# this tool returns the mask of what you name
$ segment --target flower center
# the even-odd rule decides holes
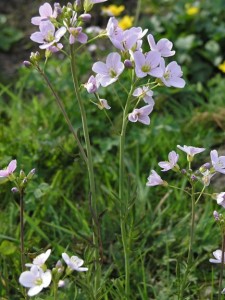
[[[35,285],[40,286],[38,285],[42,285],[43,281],[40,277],[35,280]]]
[[[170,72],[169,70],[165,72],[164,77],[166,80],[170,78],[171,77]]]
[[[110,77],[114,78],[118,75],[117,74],[114,69],[111,68],[109,71]]]
[[[148,65],[143,65],[141,68],[142,72],[148,73],[149,71],[150,73],[151,67]]]
[[[51,31],[50,30],[46,36],[45,35],[45,40],[48,42],[52,42],[54,39],[55,38],[53,32]]]

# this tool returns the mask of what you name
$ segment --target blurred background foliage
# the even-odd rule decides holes
[[[209,159],[209,151],[213,148],[218,149],[221,154],[225,152],[224,142],[225,134],[225,6],[223,0],[183,1],[163,0],[121,1],[107,1],[104,6],[111,4],[124,5],[125,9],[122,14],[132,17],[135,25],[148,29],[148,33],[152,33],[157,41],[164,36],[173,42],[177,54],[173,58],[181,65],[186,83],[184,90],[161,88],[155,92],[156,105],[151,116],[151,125],[147,127],[140,124],[129,124],[127,140],[126,166],[128,170],[130,197],[135,203],[132,207],[132,265],[133,299],[176,299],[176,272],[183,272],[184,259],[187,251],[190,213],[190,204],[182,192],[175,192],[158,188],[146,188],[145,183],[151,169],[156,168],[158,161],[166,160],[168,153],[176,148],[177,143],[207,148],[194,165],[198,167]],[[29,40],[29,35],[36,30],[30,23],[31,16],[37,15],[38,8],[44,1],[19,1],[0,2],[1,13],[0,18],[0,58],[1,62],[0,79],[0,168],[6,166],[11,159],[18,159],[18,170],[23,169],[28,172],[35,167],[37,171],[36,178],[29,187],[26,194],[26,253],[37,253],[42,249],[52,248],[56,259],[65,248],[88,260],[92,232],[88,198],[88,179],[84,164],[80,159],[77,148],[51,94],[37,73],[22,67],[22,61],[28,59],[31,51],[35,51],[39,48]],[[125,98],[123,88],[117,84],[101,91],[101,97],[107,99],[112,107],[108,114],[113,120],[113,127],[108,121],[104,113],[88,101],[91,97],[82,91],[87,111],[99,194],[98,207],[102,213],[101,224],[106,268],[111,265],[110,281],[114,288],[111,292],[112,299],[119,299],[117,292],[121,287],[120,279],[112,279],[120,276],[119,267],[123,262],[116,195],[118,182],[118,134],[121,123],[121,110],[116,97]],[[10,193],[10,184],[0,185],[0,293],[1,299],[20,299],[14,286],[20,273],[19,260],[19,214],[18,199]],[[197,225],[194,249],[197,270],[189,280],[187,291],[190,299],[210,299],[215,291],[211,283],[218,278],[217,270],[212,273],[208,260],[212,251],[220,247],[219,229],[215,225],[211,214],[217,205],[209,198],[205,197],[199,205],[196,219]],[[47,67],[47,72],[63,101],[74,126],[82,138],[80,115],[74,96],[69,64],[62,54],[51,57]],[[84,84],[91,73],[91,64],[98,59],[102,59],[113,47],[104,40],[98,42],[97,47],[86,53],[79,53],[80,82]],[[101,15],[101,6],[96,4],[93,17],[93,24],[104,28],[109,17]],[[213,181],[212,190],[216,192],[223,191],[225,181],[223,176],[217,176]],[[185,180],[177,178],[172,172],[164,176],[174,185],[185,186]],[[186,166],[185,155],[181,154],[180,165]],[[129,87],[128,77],[124,76],[122,80],[124,86]],[[89,299],[84,296],[76,299]]]

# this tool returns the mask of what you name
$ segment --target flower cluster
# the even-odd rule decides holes
[[[78,11],[82,10],[81,9],[81,1],[76,1],[73,6],[70,2],[67,6],[61,7],[59,3],[54,3],[54,8],[47,2],[40,6],[39,11],[40,15],[32,18],[30,22],[34,25],[39,26],[39,31],[35,32],[30,36],[31,40],[37,43],[41,44],[38,48],[47,50],[51,53],[60,51],[63,47],[63,45],[60,41],[63,36],[67,33],[69,34],[69,43],[72,44],[78,42],[82,44],[86,43],[88,38],[86,34],[82,32],[83,28],[82,27],[83,22],[91,20],[91,15],[86,12],[92,9],[93,5],[99,3],[107,1],[108,0],[85,0],[84,5],[85,13],[78,15]]]
[[[206,163],[202,166],[197,171],[193,172],[190,168],[188,170],[182,169],[181,171],[178,163],[179,155],[175,151],[171,151],[168,156],[168,161],[162,161],[157,164],[163,169],[160,171],[165,172],[171,170],[185,174],[190,180],[199,181],[206,187],[210,184],[211,179],[216,173],[220,173],[225,174],[225,156],[219,156],[217,150],[210,151],[211,163]],[[201,148],[189,146],[184,145],[184,146],[177,145],[177,148],[181,150],[187,154],[187,160],[190,164],[193,160],[195,155],[204,151],[206,148]],[[165,181],[163,181],[159,175],[153,170],[152,170],[147,182],[146,186],[165,185]],[[225,193],[216,194],[216,199],[218,204],[225,207]]]
[[[32,263],[25,264],[25,266],[30,268],[30,270],[22,272],[19,278],[19,282],[23,287],[29,288],[28,292],[28,296],[32,297],[36,295],[40,292],[45,288],[49,287],[52,280],[58,287],[62,287],[66,284],[64,278],[68,275],[74,270],[79,272],[83,272],[89,269],[85,267],[80,267],[83,265],[84,261],[76,256],[69,257],[66,253],[62,253],[62,257],[65,262],[67,266],[66,270],[66,274],[63,278],[63,280],[60,279],[62,276],[65,268],[59,260],[52,270],[47,269],[46,262],[49,257],[51,253],[51,249],[48,249],[46,252],[41,254],[34,258]]]
[[[163,38],[156,43],[152,34],[148,34],[147,38],[150,50],[148,52],[144,53],[142,48],[143,38],[147,33],[147,29],[144,30],[140,27],[134,27],[124,30],[119,27],[118,21],[115,17],[111,17],[108,22],[106,29],[107,36],[113,45],[119,52],[114,52],[109,54],[106,59],[106,62],[99,61],[94,63],[92,69],[97,74],[94,76],[92,75],[84,86],[87,89],[88,93],[96,93],[101,86],[106,87],[119,80],[119,78],[126,69],[133,69],[134,73],[134,78],[132,83],[133,87],[133,91],[132,95],[134,104],[133,111],[128,114],[128,120],[131,122],[136,122],[138,121],[146,125],[150,125],[150,120],[149,116],[153,109],[155,103],[152,97],[153,95],[153,87],[162,86],[182,88],[186,85],[182,75],[181,67],[174,61],[170,62],[166,67],[165,58],[173,56],[176,52],[172,50],[173,44],[167,39]],[[138,108],[137,106],[142,99],[147,105]],[[147,79],[147,83],[143,85],[140,81],[143,77]]]
[[[20,191],[25,189],[28,183],[33,177],[35,173],[35,169],[33,169],[26,175],[24,171],[20,169],[19,176],[15,176],[17,175],[14,173],[17,167],[17,160],[12,160],[5,169],[0,170],[0,182],[4,183],[3,182],[9,181],[13,182],[16,185],[10,190],[14,193],[20,192]]]

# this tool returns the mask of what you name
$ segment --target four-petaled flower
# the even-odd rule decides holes
[[[165,38],[160,39],[156,45],[154,38],[152,34],[149,34],[147,37],[148,42],[151,50],[154,51],[156,51],[160,53],[162,57],[169,57],[174,55],[175,53],[175,51],[171,51],[171,50],[173,46],[172,42]]]
[[[15,170],[17,166],[17,162],[16,160],[12,160],[9,164],[5,170],[0,170],[0,177],[7,177],[11,175]]]
[[[50,270],[47,270],[45,273],[42,269],[35,265],[33,265],[30,270],[31,271],[26,271],[21,274],[19,278],[19,281],[22,286],[29,288],[28,292],[28,296],[34,296],[38,294],[43,288],[47,288],[50,284],[51,283],[52,275]]]
[[[118,80],[119,75],[123,72],[124,68],[124,64],[121,61],[121,57],[118,53],[114,52],[108,55],[106,59],[106,63],[101,62],[99,61],[93,64],[92,70],[99,75],[98,79],[100,83],[103,87],[105,87],[109,85]]]
[[[60,49],[64,46],[60,43],[58,43],[61,38],[66,32],[66,28],[64,27],[59,28],[56,32],[54,26],[51,22],[47,21],[45,22],[41,22],[39,27],[40,31],[41,32],[36,32],[31,35],[30,38],[31,40],[40,44],[43,44],[39,46],[41,49],[49,49],[51,52],[52,47],[54,47],[53,50],[55,53],[57,48]]]
[[[147,180],[148,180],[146,184],[146,186],[150,186],[165,185],[166,187],[167,183],[167,182],[163,180],[162,179],[157,173],[156,171],[152,170],[151,171],[151,172]]]
[[[146,125],[148,125],[150,124],[150,120],[149,115],[152,111],[153,109],[153,105],[147,105],[139,109],[134,109],[133,112],[128,115],[128,117],[129,121],[133,122],[137,122],[138,121]]]
[[[164,76],[160,77],[161,82],[166,86],[169,87],[183,88],[185,86],[185,82],[183,78],[180,77],[184,74],[183,73],[180,66],[174,61],[170,62],[165,68],[165,62],[163,58],[161,58],[160,63],[160,68],[162,69],[163,75]]]
[[[177,162],[179,158],[179,156],[175,151],[171,151],[168,156],[168,161],[163,161],[158,163],[158,165],[162,168],[164,169],[160,170],[164,172],[172,169],[175,167],[176,167]]]
[[[140,51],[136,51],[133,55],[135,64],[135,68],[136,76],[140,78],[142,78],[148,75],[150,75],[154,77],[158,77],[158,78],[163,76],[163,72],[161,68],[159,67],[158,66],[160,62],[161,57],[160,53],[153,51],[147,52],[149,53],[144,54]]]
[[[222,193],[217,194],[216,198],[217,202],[217,204],[223,206],[225,209],[225,192],[220,192]]]
[[[150,87],[144,86],[140,87],[139,87],[135,89],[132,95],[136,97],[138,97],[143,98],[144,102],[151,105],[154,105],[155,103],[152,97],[153,95],[153,91],[148,88]]]
[[[212,163],[213,167],[215,170],[216,171],[220,173],[225,174],[225,156],[218,156],[218,152],[216,150],[212,150],[210,153]]]
[[[70,27],[68,30],[70,34],[69,41],[70,44],[73,44],[77,41],[83,44],[85,44],[86,43],[88,38],[86,34],[82,32],[82,27],[78,27],[74,28],[75,27]]]
[[[34,257],[33,262],[32,264],[28,263],[24,265],[26,266],[29,267],[32,267],[34,265],[40,267],[38,268],[42,268],[42,266],[44,270],[45,267],[45,263],[46,261],[49,257],[51,253],[51,249],[49,249],[44,253],[42,253],[35,258]]]
[[[62,253],[62,257],[65,262],[67,265],[69,269],[74,270],[79,272],[88,271],[88,268],[84,267],[80,267],[83,265],[84,261],[76,256],[72,256],[71,259],[66,253]]]
[[[213,255],[214,255],[215,259],[211,259],[209,260],[211,263],[215,263],[217,264],[222,262],[222,251],[218,249],[218,250],[217,250],[213,252]],[[224,258],[225,258],[225,253],[224,253]],[[225,259],[224,259],[224,263],[225,263]]]
[[[53,12],[53,10],[50,4],[47,2],[40,6],[39,11],[40,16],[36,17],[34,17],[31,19],[31,23],[34,25],[40,25],[42,21],[46,21],[52,19],[50,18],[54,18],[54,20],[57,16],[57,11],[55,8]]]
[[[177,145],[177,149],[178,148],[183,151],[187,153],[187,155],[191,157],[192,159],[194,156],[194,155],[202,152],[206,149],[205,148],[201,148],[189,146],[184,145],[183,147],[179,145]]]

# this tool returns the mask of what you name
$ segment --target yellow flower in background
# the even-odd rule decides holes
[[[125,7],[124,5],[116,6],[118,5],[110,5],[106,7],[104,6],[103,5],[102,10],[103,14],[105,14],[109,16],[118,16],[124,11]]]
[[[193,16],[194,15],[198,14],[199,12],[199,8],[195,6],[188,6],[187,8],[186,6],[186,11],[187,15]]]
[[[218,69],[222,71],[224,74],[225,72],[225,60],[222,64],[218,65]]]
[[[129,28],[132,27],[134,19],[135,18],[127,15],[126,15],[118,22],[118,26],[122,29],[124,30]]]

